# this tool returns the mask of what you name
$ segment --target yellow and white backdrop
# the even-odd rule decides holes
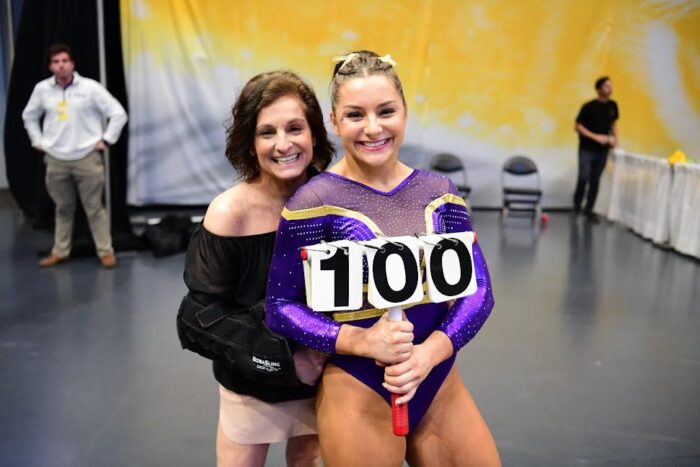
[[[406,0],[393,2],[322,0],[295,2],[272,0],[121,0],[123,47],[130,109],[129,204],[204,204],[233,183],[234,175],[223,154],[224,125],[237,92],[248,79],[259,72],[282,68],[297,71],[314,85],[325,112],[329,112],[328,83],[332,69],[332,57],[357,49],[368,49],[395,57],[409,106],[409,128],[401,156],[408,164],[425,168],[430,157],[439,152],[452,152],[464,161],[473,190],[473,206],[500,205],[499,176],[503,160],[516,153],[531,156],[540,167],[546,206],[569,206],[576,175],[576,137],[572,124],[582,103],[594,97],[593,81],[601,75],[611,75],[621,115],[619,126],[622,147],[629,151],[665,156],[677,148],[696,158],[700,152],[700,3],[696,1],[623,0],[611,1],[537,0],[525,2],[516,0]]]

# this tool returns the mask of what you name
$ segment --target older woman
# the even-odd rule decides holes
[[[231,124],[227,131],[226,156],[242,178],[242,182],[218,195],[209,206],[202,225],[194,234],[187,253],[185,279],[189,292],[182,305],[203,310],[215,303],[221,315],[248,309],[264,298],[269,267],[281,211],[289,198],[310,176],[328,165],[334,152],[324,126],[322,112],[311,87],[294,73],[278,71],[257,75],[245,85],[233,107]],[[182,345],[213,360],[214,375],[220,386],[220,406],[217,439],[217,457],[219,466],[263,466],[270,443],[287,441],[287,463],[291,466],[321,465],[314,410],[315,381],[322,370],[323,359],[316,352],[297,347],[289,358],[300,379],[296,384],[281,385],[275,373],[254,378],[236,369],[235,361],[216,348],[202,348],[188,333],[187,326],[179,318],[178,325]],[[261,322],[258,328],[261,334],[266,331]],[[254,342],[257,336],[247,335]]]

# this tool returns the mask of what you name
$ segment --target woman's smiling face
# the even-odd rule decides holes
[[[347,157],[351,157],[360,167],[377,168],[398,160],[399,148],[403,140],[407,121],[407,113],[402,97],[391,80],[383,75],[369,75],[371,76],[353,78],[343,83],[339,90],[335,109],[331,116],[334,132],[341,140]]]
[[[313,148],[314,142],[311,130],[305,115],[303,103],[297,96],[283,96],[259,111],[255,131],[254,148],[261,172],[283,180],[291,180],[305,175],[307,169],[313,158]]]

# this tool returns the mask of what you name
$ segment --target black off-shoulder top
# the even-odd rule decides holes
[[[184,276],[184,280],[189,290],[188,298],[204,307],[216,302],[221,302],[232,310],[237,310],[250,307],[265,298],[268,273],[272,256],[276,232],[245,236],[233,237],[220,236],[207,231],[201,223],[193,232],[187,252]],[[301,384],[294,386],[278,386],[255,382],[237,373],[221,361],[213,360],[213,369],[216,380],[224,387],[239,394],[249,395],[267,402],[277,402],[314,397],[317,388]]]

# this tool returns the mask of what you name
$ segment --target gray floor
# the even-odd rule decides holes
[[[616,224],[590,225],[564,214],[551,214],[548,228],[537,235],[524,222],[512,221],[503,229],[495,212],[477,212],[475,218],[481,244],[490,265],[497,306],[481,333],[459,355],[460,370],[493,432],[505,466],[700,466],[700,267],[698,262],[654,247]],[[217,389],[206,361],[179,348],[173,320],[184,289],[182,278],[183,255],[157,260],[148,254],[120,255],[116,271],[99,269],[96,259],[81,259],[47,271],[36,268],[36,251],[49,246],[49,234],[32,231],[15,208],[0,204],[0,466],[214,466],[214,433],[217,410]],[[274,445],[267,465],[283,465],[283,447]]]

